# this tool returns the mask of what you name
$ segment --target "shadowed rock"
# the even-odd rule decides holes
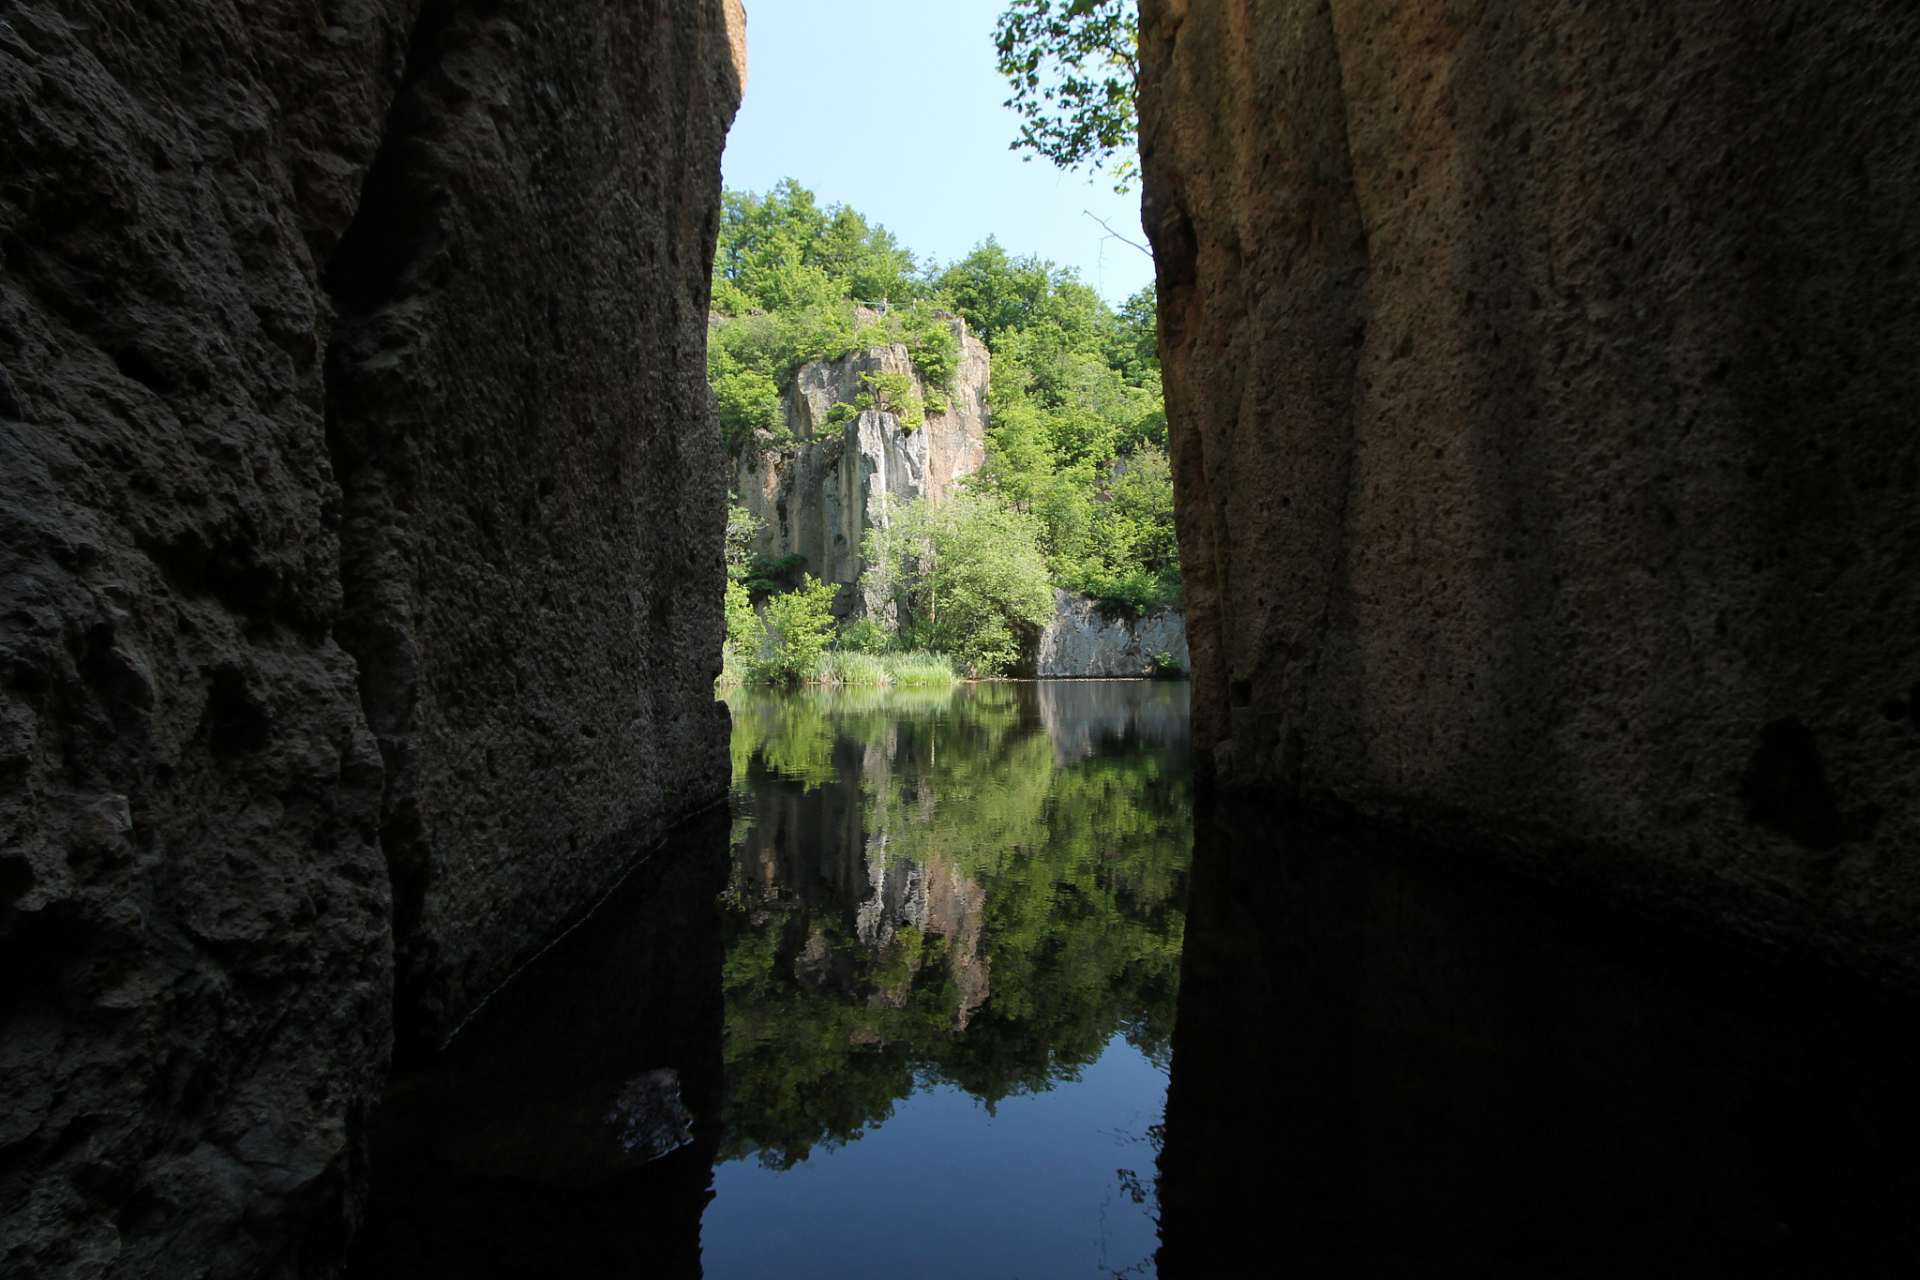
[[[624,6],[269,0],[244,9],[193,0],[173,5],[13,3],[0,22],[0,905],[0,1270],[12,1276],[322,1274],[339,1258],[364,1180],[363,1123],[391,1053],[397,927],[408,1029],[438,1035],[615,872],[633,840],[716,795],[725,782],[724,718],[707,704],[718,653],[723,487],[718,435],[703,385],[703,326],[723,135],[738,95],[738,10],[717,0],[664,0]]]
[[[1920,18],[1909,6],[1710,2],[1677,6],[1145,0],[1140,51],[1145,218],[1155,249],[1201,768],[1223,784],[1297,794],[1710,914],[1919,981],[1920,726],[1915,724],[1920,392],[1920,224],[1909,213],[1920,185]]]

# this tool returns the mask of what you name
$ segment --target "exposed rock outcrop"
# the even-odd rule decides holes
[[[484,5],[266,0],[245,9],[186,0],[169,6],[10,4],[0,27],[0,750],[0,1149],[0,1270],[10,1275],[227,1276],[324,1272],[345,1240],[363,1170],[362,1124],[388,1063],[394,974],[390,855],[419,1025],[443,1030],[526,946],[614,871],[614,832],[643,833],[724,785],[724,718],[706,705],[717,657],[723,476],[701,348],[721,142],[739,87],[722,0]]]
[[[947,497],[958,480],[978,469],[984,460],[991,359],[985,347],[957,317],[951,321],[961,355],[944,411],[927,410],[922,426],[907,431],[896,413],[877,408],[848,413],[841,423],[828,420],[836,406],[852,407],[865,388],[864,375],[883,373],[907,373],[923,398],[928,389],[905,344],[866,348],[839,360],[808,362],[798,370],[783,409],[794,444],[745,450],[736,462],[734,482],[739,501],[765,523],[753,550],[771,557],[805,556],[804,571],[830,583],[854,584],[862,571],[861,544],[867,530],[875,526],[885,494],[896,500]],[[863,609],[849,586],[835,605],[842,614]]]
[[[1920,310],[1913,306],[1919,260],[1920,17],[1908,6],[1719,2],[1677,6],[1145,0],[1141,51],[1145,222],[1154,241],[1202,766],[1224,784],[1281,788],[1697,908],[1767,933],[1814,940],[1867,967],[1920,980],[1920,593],[1913,590],[1920,553]]]
[[[1167,668],[1186,670],[1189,664],[1183,610],[1167,605],[1133,617],[1104,613],[1092,597],[1055,588],[1055,616],[1040,636],[1036,656],[1036,675],[1042,678],[1077,677],[1135,677],[1156,674]]]

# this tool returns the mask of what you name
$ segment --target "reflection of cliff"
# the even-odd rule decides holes
[[[989,995],[989,961],[985,953],[983,921],[985,892],[977,882],[937,856],[921,861],[890,855],[885,831],[871,838],[866,872],[873,892],[857,909],[857,935],[861,943],[873,950],[891,946],[905,929],[947,941],[946,958],[958,998],[952,1023],[956,1031],[964,1030],[971,1015]],[[870,1001],[897,1008],[905,999],[905,988],[897,984],[875,992]]]
[[[750,805],[753,819],[737,849],[736,892],[769,905],[788,904],[793,916],[782,931],[781,964],[801,987],[814,992],[829,990],[880,1008],[902,1009],[920,971],[934,961],[925,940],[937,940],[954,986],[950,1027],[961,1031],[989,993],[981,886],[936,849],[895,840],[896,826],[921,826],[931,819],[932,794],[923,784],[900,795],[895,756],[933,749],[933,740],[894,732],[877,735],[855,756],[851,749],[833,751],[836,782],[795,793],[784,789],[756,796]]]
[[[986,1101],[1041,1089],[1096,1058],[1115,1033],[1152,1053],[1165,1043],[1177,981],[1189,823],[1181,685],[1081,681],[1042,704],[1044,685],[987,685],[940,691],[770,694],[741,690],[733,695],[736,824],[733,879],[722,904],[727,918],[727,1057],[730,1097],[723,1159],[754,1153],[778,1168],[802,1158],[814,1144],[842,1142],[889,1115],[894,1102],[929,1080],[950,1081]]]
[[[1189,686],[1183,682],[1153,682],[1117,679],[1064,682],[1040,681],[1034,687],[1039,716],[1060,764],[1094,757],[1098,752],[1138,742],[1184,757],[1188,749]]]
[[[984,460],[990,366],[986,347],[956,318],[951,323],[960,344],[960,359],[944,412],[926,411],[924,425],[908,431],[896,413],[880,409],[852,410],[864,389],[863,375],[906,374],[922,398],[930,391],[904,345],[865,348],[836,361],[815,361],[802,366],[783,406],[794,444],[748,450],[736,461],[733,482],[741,503],[766,523],[754,551],[776,558],[797,554],[806,558],[805,571],[832,583],[854,583],[861,573],[860,547],[866,531],[878,521],[883,494],[902,501],[920,497],[945,498],[960,478],[976,470]],[[836,408],[847,407],[843,422],[829,421]]]

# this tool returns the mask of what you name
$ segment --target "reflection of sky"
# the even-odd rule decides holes
[[[1146,1134],[1163,1116],[1167,1075],[1117,1036],[1096,1063],[1044,1094],[1004,1099],[992,1114],[962,1091],[947,1085],[921,1091],[895,1105],[893,1117],[845,1147],[820,1151],[790,1171],[776,1174],[750,1159],[724,1164],[715,1170],[716,1197],[703,1215],[701,1236],[706,1280],[845,1280],[953,1277],[957,1280],[1031,1280],[1106,1275],[1151,1276],[1155,1242],[1152,1202],[1136,1205],[1115,1171],[1128,1169],[1150,1190],[1155,1158]]]

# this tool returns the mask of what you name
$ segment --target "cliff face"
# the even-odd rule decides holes
[[[1920,979],[1920,809],[1920,597],[1909,589],[1920,555],[1915,410],[1920,404],[1920,222],[1914,221],[1920,20],[1907,6],[1719,2],[1679,6],[1145,0],[1142,93],[1146,223],[1155,242],[1201,760],[1221,782],[1328,798],[1378,818],[1710,909],[1755,929],[1809,938],[1872,968]]]
[[[1135,617],[1111,616],[1101,612],[1093,598],[1055,588],[1055,616],[1043,632],[1037,646],[1035,674],[1039,677],[1136,677],[1155,673],[1159,656],[1165,655],[1173,666],[1185,671],[1190,665],[1182,608],[1166,605]]]
[[[705,321],[719,153],[736,94],[716,5],[657,5],[615,14],[586,2],[484,17],[458,10],[421,30],[358,216],[327,268],[326,283],[342,315],[327,366],[329,442],[343,491],[341,643],[360,661],[364,707],[389,769],[381,833],[393,879],[402,1019],[437,1041],[621,863],[623,849],[725,791],[726,715],[711,699],[720,643],[724,480],[704,366]]]
[[[907,432],[896,414],[875,408],[853,414],[837,425],[827,421],[834,406],[852,406],[865,387],[862,375],[891,372],[911,375],[919,395],[927,390],[904,345],[868,348],[836,361],[810,362],[799,369],[783,410],[795,444],[747,450],[736,462],[734,482],[740,503],[765,522],[754,550],[776,558],[797,554],[806,557],[805,571],[829,583],[852,584],[861,576],[861,541],[879,517],[883,494],[900,501],[927,496],[940,501],[984,461],[991,359],[984,345],[957,318],[951,322],[960,346],[960,358],[945,412],[927,411],[923,426]],[[842,613],[857,609],[850,587],[835,605]]]
[[[0,546],[0,1020],[0,1237],[8,1274],[231,1275],[324,1269],[343,1241],[362,1174],[361,1126],[390,1054],[395,900],[417,1022],[436,1033],[614,867],[613,831],[646,831],[723,786],[724,721],[705,705],[718,652],[722,475],[700,350],[721,141],[740,82],[719,0],[630,6],[617,18],[584,4],[480,6],[269,0],[238,18],[223,5],[10,5],[0,26]]]

